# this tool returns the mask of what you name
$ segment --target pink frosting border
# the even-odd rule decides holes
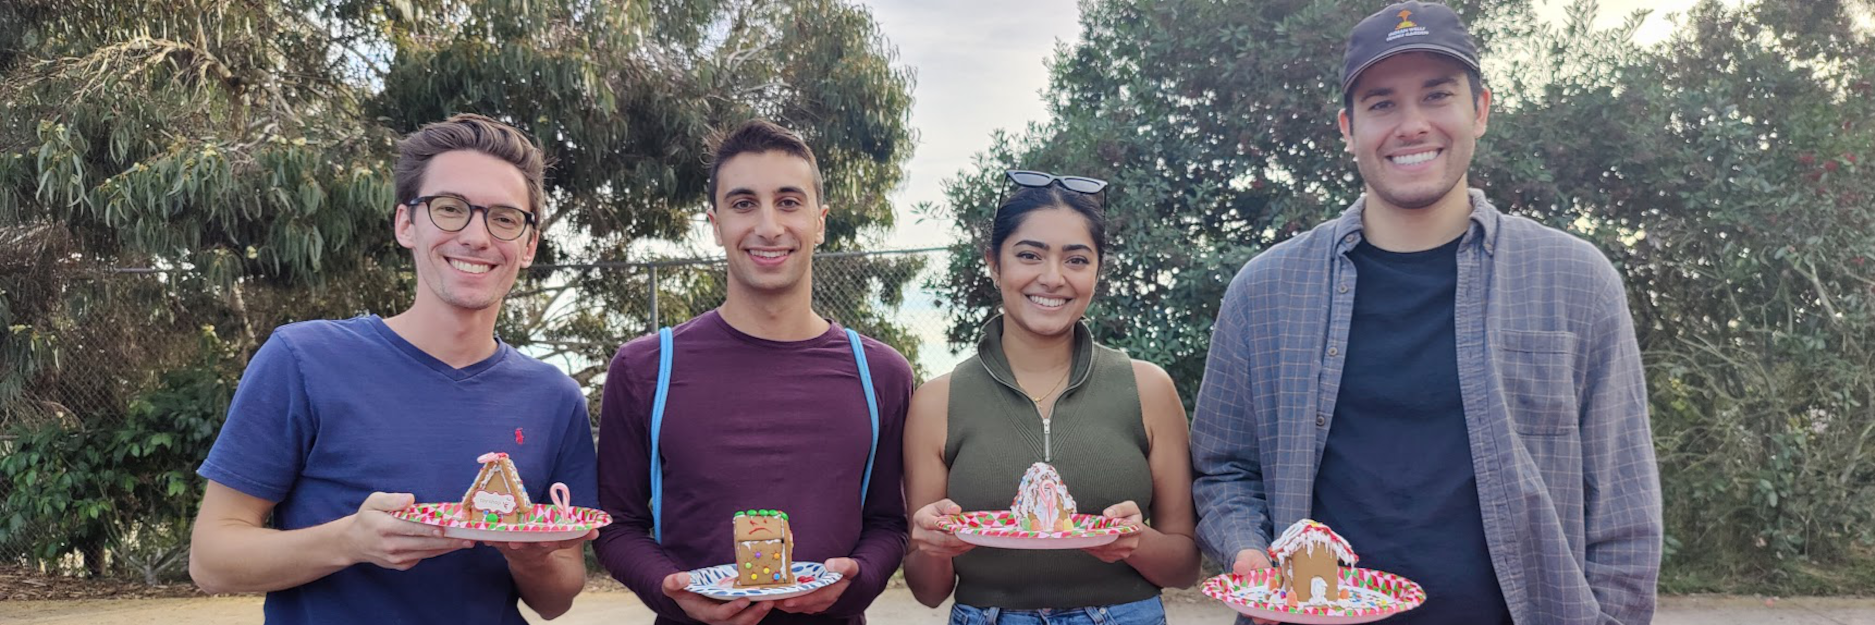
[[[1344,567],[1353,571],[1343,575],[1344,580],[1358,587],[1380,591],[1394,599],[1395,604],[1386,607],[1351,610],[1336,606],[1303,606],[1291,607],[1284,603],[1273,603],[1265,601],[1250,601],[1241,596],[1246,589],[1267,584],[1270,577],[1280,570],[1273,568],[1260,569],[1247,576],[1224,574],[1207,579],[1201,586],[1202,593],[1225,603],[1267,611],[1314,616],[1343,617],[1391,615],[1417,607],[1425,601],[1425,592],[1418,584],[1396,574],[1364,568]]]
[[[963,513],[940,518],[937,522],[939,529],[956,534],[965,534],[992,537],[1031,538],[1068,538],[1131,534],[1139,531],[1139,527],[1125,524],[1115,519],[1097,515],[1077,514],[1072,517],[1075,529],[1063,532],[1020,530],[1014,511],[1007,510]]]
[[[569,507],[565,513],[553,505],[534,504],[528,522],[510,524],[461,519],[456,515],[461,508],[460,502],[414,504],[404,510],[393,513],[394,518],[447,528],[518,532],[551,532],[591,530],[610,524],[612,520],[609,514],[597,509],[577,507]]]

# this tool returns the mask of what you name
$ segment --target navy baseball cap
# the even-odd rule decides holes
[[[1480,70],[1477,49],[1471,37],[1457,14],[1443,4],[1414,1],[1395,3],[1364,19],[1353,29],[1347,45],[1342,80],[1342,92],[1347,93],[1361,72],[1385,59],[1404,52],[1421,51],[1438,53],[1454,58],[1474,70]]]

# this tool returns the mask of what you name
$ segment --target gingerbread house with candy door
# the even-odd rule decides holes
[[[1291,526],[1269,546],[1268,554],[1278,570],[1290,606],[1331,605],[1349,597],[1340,587],[1343,566],[1352,566],[1358,562],[1358,557],[1344,539],[1323,524],[1309,519],[1302,519]]]

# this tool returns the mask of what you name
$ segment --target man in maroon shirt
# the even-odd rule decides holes
[[[615,519],[593,544],[603,565],[659,615],[657,623],[857,624],[900,563],[908,534],[901,488],[901,432],[914,381],[909,363],[892,348],[870,338],[861,338],[879,414],[876,438],[856,357],[844,328],[816,314],[811,305],[812,254],[826,232],[821,177],[812,150],[794,133],[767,121],[752,121],[725,137],[715,152],[710,181],[712,229],[727,255],[728,291],[721,307],[673,328],[668,389],[658,437],[661,464],[661,520],[651,508],[651,434],[660,358],[659,337],[651,334],[622,345],[610,364],[603,396],[598,464],[600,505]],[[794,535],[796,562],[821,562],[844,579],[806,595],[778,601],[717,601],[686,591],[688,570],[733,563],[732,517],[736,510],[771,509],[788,513]]]

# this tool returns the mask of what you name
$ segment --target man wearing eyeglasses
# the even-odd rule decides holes
[[[824,240],[828,208],[815,154],[799,135],[774,123],[756,119],[728,133],[714,147],[709,180],[711,233],[726,255],[726,296],[722,305],[687,322],[623,344],[610,363],[601,407],[600,504],[615,520],[593,544],[602,564],[657,614],[656,624],[863,624],[865,611],[897,569],[904,554],[907,522],[901,489],[903,425],[914,381],[908,360],[890,347],[819,315],[813,307],[813,250]],[[809,568],[736,571],[738,578],[773,588],[802,586],[806,594],[770,601],[742,597],[726,601],[692,591],[692,571],[737,563],[731,527],[736,514],[749,509],[785,513],[796,563],[819,563],[841,577],[836,581]]]
[[[1192,443],[1200,545],[1239,574],[1270,566],[1264,552],[1273,534],[1306,517],[1322,521],[1358,551],[1360,566],[1402,575],[1425,587],[1426,603],[1389,623],[1647,623],[1653,614],[1662,538],[1661,497],[1648,420],[1646,386],[1622,278],[1595,247],[1568,234],[1497,210],[1480,190],[1468,189],[1467,170],[1490,113],[1491,93],[1483,89],[1476,49],[1456,13],[1440,4],[1403,1],[1364,19],[1350,34],[1342,78],[1340,128],[1364,182],[1364,193],[1341,217],[1267,250],[1246,264],[1230,285],[1218,316],[1193,421]]]
[[[412,253],[418,286],[411,307],[396,316],[300,322],[279,327],[249,362],[217,442],[199,471],[209,482],[194,528],[190,570],[198,586],[212,592],[266,592],[267,623],[524,623],[517,600],[549,619],[565,612],[584,584],[583,544],[597,534],[555,543],[484,543],[442,537],[440,529],[390,517],[414,502],[455,502],[477,474],[479,455],[506,452],[535,501],[547,501],[549,485],[568,484],[573,505],[595,506],[595,454],[584,396],[576,384],[557,369],[516,351],[493,335],[502,302],[520,271],[532,263],[539,239],[544,158],[538,146],[520,130],[482,116],[460,115],[423,127],[399,143],[395,171],[395,239]]]

